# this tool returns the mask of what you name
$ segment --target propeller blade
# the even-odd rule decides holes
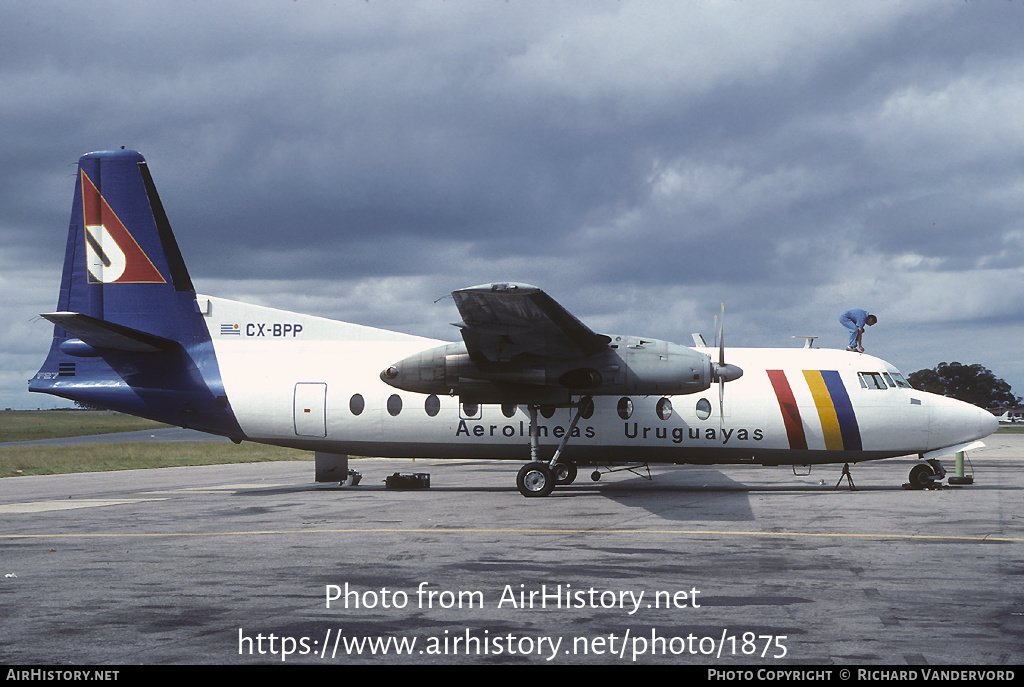
[[[718,371],[720,371],[725,367],[724,338],[724,301],[721,305],[721,334],[719,342],[719,366]],[[720,430],[724,430],[724,390],[725,378],[720,374],[718,375],[719,387]]]
[[[719,393],[720,427],[720,431],[724,430],[724,391],[725,379],[720,377],[719,380]]]
[[[721,308],[721,334],[719,346],[719,365],[723,366],[725,365],[724,344],[724,303],[722,303]]]
[[[719,361],[713,365],[713,380],[718,382],[719,390],[719,397],[720,423],[724,428],[724,394],[725,382],[740,378],[743,374],[743,370],[739,367],[725,362],[724,310],[724,309],[724,302],[721,307],[721,317],[720,328],[718,324],[718,318],[716,314],[716,344],[719,349]]]

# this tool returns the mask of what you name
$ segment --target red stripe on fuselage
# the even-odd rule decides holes
[[[791,449],[807,450],[806,438],[803,430],[801,416],[794,395],[783,370],[766,370],[778,400]]]

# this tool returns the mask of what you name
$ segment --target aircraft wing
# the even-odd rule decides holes
[[[456,290],[452,294],[464,322],[456,325],[460,328],[470,356],[475,362],[506,363],[518,355],[538,356],[551,359],[568,359],[592,355],[604,349],[610,341],[609,337],[594,332],[539,288],[524,284],[508,283],[496,283]]]

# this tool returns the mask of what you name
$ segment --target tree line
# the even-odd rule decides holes
[[[979,364],[965,365],[958,362],[942,362],[934,368],[919,370],[908,375],[907,380],[916,389],[958,399],[988,409],[1016,407],[1022,405],[1022,399],[1012,393],[1010,384],[995,376],[991,371]]]

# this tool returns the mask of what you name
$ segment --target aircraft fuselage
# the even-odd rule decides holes
[[[990,413],[957,401],[895,384],[899,371],[876,357],[828,349],[729,349],[729,358],[746,372],[728,385],[721,411],[714,385],[705,392],[683,395],[595,396],[593,415],[579,419],[566,459],[581,462],[622,460],[658,463],[713,463],[808,464],[861,461],[926,452],[979,439],[991,433],[995,420]],[[529,459],[529,416],[523,405],[461,403],[459,397],[401,391],[381,381],[378,372],[392,362],[444,343],[434,340],[199,295],[197,300],[214,346],[226,397],[245,440],[344,454],[399,457]],[[550,456],[570,425],[572,408],[542,408],[537,427],[542,458]],[[80,377],[53,381],[50,394],[89,388],[93,383]],[[96,400],[112,407],[130,387],[115,390],[105,386]],[[203,429],[201,421],[180,413],[154,419]]]

